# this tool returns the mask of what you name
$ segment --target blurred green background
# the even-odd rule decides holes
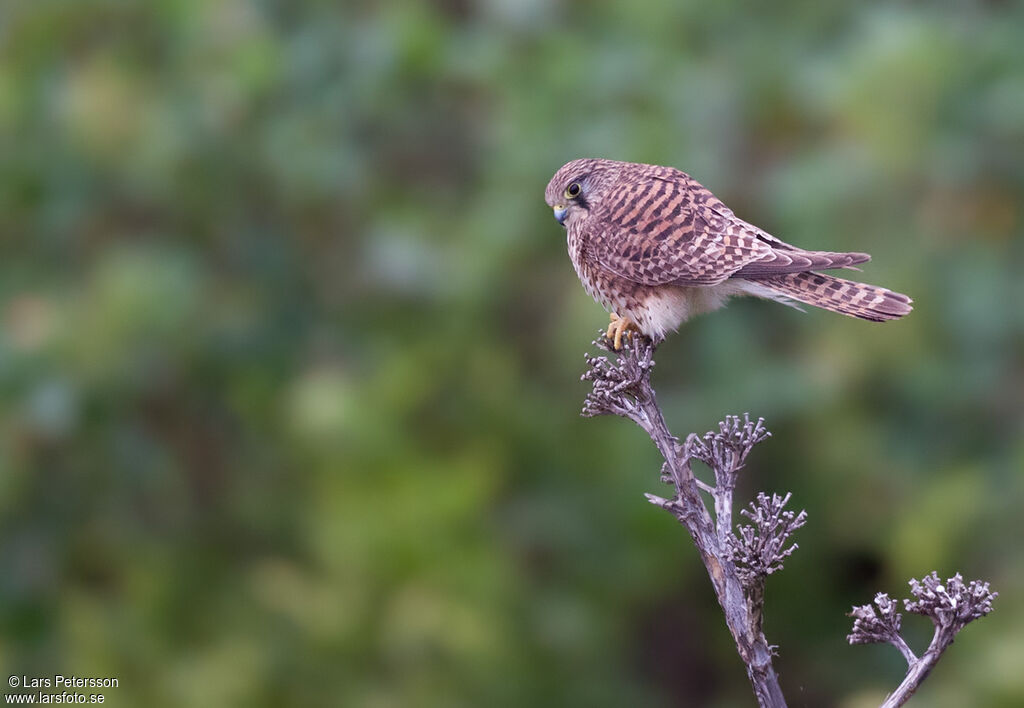
[[[1019,706],[1024,699],[1024,281],[1024,6],[1015,2],[851,3],[440,1],[434,3],[6,0],[0,17],[0,673],[118,677],[106,701],[119,706],[751,706],[753,699],[695,552],[674,519],[644,502],[642,491],[660,492],[657,454],[642,432],[621,419],[581,419],[583,353],[607,317],[579,286],[542,190],[562,162],[585,155],[675,165],[695,175],[744,218],[804,248],[873,252],[862,278],[913,295],[917,310],[888,326],[746,300],[689,324],[660,349],[654,381],[675,432],[705,432],[727,413],[763,415],[776,436],[756,449],[738,497],[786,489],[810,515],[798,552],[768,585],[766,629],[791,706],[875,706],[903,677],[902,659],[891,646],[848,647],[849,608],[933,570],[989,579],[1000,594],[993,618],[968,627],[922,690],[921,706]],[[918,651],[931,636],[926,619],[904,618]]]

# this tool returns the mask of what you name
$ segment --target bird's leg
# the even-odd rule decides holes
[[[607,339],[612,340],[614,336],[616,324],[620,318],[616,313],[612,312],[610,314],[610,324],[609,324],[605,335]]]
[[[640,331],[637,325],[628,317],[621,317],[615,313],[610,313],[610,323],[606,332],[606,338],[612,340],[615,351],[621,350],[623,334],[628,334],[632,339],[632,333]]]

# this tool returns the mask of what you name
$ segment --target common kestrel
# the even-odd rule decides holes
[[[869,254],[799,250],[742,220],[691,176],[675,168],[598,159],[577,159],[560,167],[547,186],[545,196],[557,220],[566,228],[569,253],[577,273],[588,293],[612,313],[607,335],[619,350],[624,332],[637,330],[657,342],[691,317],[719,308],[733,295],[751,295],[790,304],[795,301],[866,320],[881,321],[899,318],[911,311],[911,298],[884,288],[838,278],[818,271],[847,267],[870,260]]]

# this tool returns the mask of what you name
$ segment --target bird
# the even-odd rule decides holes
[[[557,170],[545,189],[545,199],[557,220],[566,230],[569,255],[585,290],[611,314],[606,336],[619,351],[624,338],[637,332],[658,343],[693,316],[719,309],[733,296],[752,296],[773,300],[801,309],[800,303],[861,319],[880,322],[900,318],[912,310],[910,297],[886,288],[839,278],[820,271],[843,268],[850,269],[871,259],[867,253],[805,250],[784,242],[736,216],[732,210],[687,173],[672,167],[589,158],[572,160]]]

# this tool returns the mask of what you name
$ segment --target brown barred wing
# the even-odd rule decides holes
[[[650,286],[670,284],[681,285],[713,285],[723,281],[750,264],[774,257],[772,247],[749,231],[706,189],[683,173],[677,171],[671,180],[662,176],[630,179],[611,191],[587,221],[589,253],[602,267],[628,280]]]
[[[844,268],[869,261],[871,257],[866,253],[807,251],[792,248],[788,250],[773,250],[771,256],[762,260],[749,263],[734,273],[733,277],[746,278],[753,278],[799,272]]]

